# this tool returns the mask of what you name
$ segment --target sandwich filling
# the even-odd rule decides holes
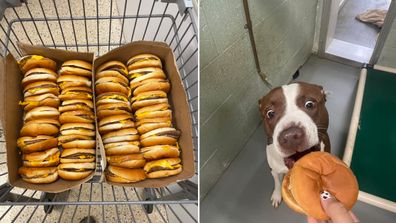
[[[141,62],[145,61],[154,60],[158,61],[159,59],[155,57],[152,57],[148,56],[150,57],[140,57],[132,59],[129,62],[128,60],[127,66],[128,66],[132,64],[137,62]]]
[[[91,69],[90,69],[76,65],[63,65],[62,68],[74,68],[81,69],[86,71],[90,71],[91,73]]]
[[[76,154],[72,154],[67,156],[62,156],[62,158],[71,159],[91,159],[95,157],[93,154],[87,153],[74,153]]]
[[[173,170],[177,169],[181,167],[181,164],[176,164],[172,165],[166,160],[161,160],[150,163],[147,163],[145,168],[146,173],[149,173],[157,171],[168,170]]]

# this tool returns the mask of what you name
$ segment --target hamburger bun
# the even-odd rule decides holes
[[[116,71],[120,73],[124,76],[127,76],[128,71],[127,68],[122,62],[118,61],[109,61],[102,64],[96,69],[96,73],[99,73],[106,70],[111,70]]]
[[[89,123],[66,123],[61,126],[60,131],[62,135],[81,135],[85,136],[94,137],[95,135],[95,127],[93,124]]]
[[[126,73],[123,72],[123,71],[112,69],[108,70],[104,70],[96,73],[96,79],[99,79],[105,77],[115,77],[121,80],[122,80],[123,83],[128,84],[129,84],[129,81],[127,77],[126,78]]]
[[[55,182],[58,178],[58,176],[57,167],[42,167],[38,168],[34,167],[25,167],[23,166],[18,169],[18,173],[21,175],[22,179],[23,180],[29,183],[38,184],[42,184]]]
[[[151,54],[140,54],[130,58],[127,62],[127,66],[129,71],[140,68],[149,67],[155,67],[162,68],[162,64],[160,59],[158,56]]]
[[[135,88],[141,84],[141,82],[150,79],[166,79],[166,75],[165,74],[161,68],[149,67],[145,68],[143,68],[132,70],[129,71],[128,77],[130,80],[131,88]]]
[[[132,106],[132,110],[136,110],[140,108],[144,107],[161,103],[168,103],[167,95],[166,92],[162,91],[150,91],[146,92],[143,92],[135,96],[131,99]]]
[[[89,78],[81,76],[75,75],[61,75],[57,80],[57,82],[60,88],[63,89],[71,87],[91,87],[91,82]]]
[[[63,149],[71,149],[75,148],[84,149],[94,149],[96,145],[96,142],[92,137],[79,135],[68,135],[64,136],[62,135],[58,137],[59,145],[61,145]]]
[[[26,55],[18,60],[18,64],[22,72],[25,73],[30,70],[34,68],[46,68],[50,70],[55,71],[57,70],[57,66],[56,62],[48,58],[38,55]]]
[[[59,95],[59,99],[63,101],[68,100],[78,99],[85,100],[92,100],[93,96],[92,95],[92,89],[88,87],[69,87],[63,89],[61,94]]]
[[[182,165],[179,163],[181,162],[180,158],[169,158],[165,159],[162,159],[149,162],[148,161],[144,167],[144,170],[147,176],[147,178],[161,178],[170,176],[178,174],[182,171]]]
[[[286,204],[292,209],[300,213],[322,220],[326,220],[329,218],[322,208],[319,194],[325,190],[330,192],[338,201],[342,203],[347,210],[351,209],[357,200],[359,190],[356,178],[350,169],[342,161],[328,153],[324,152],[311,152],[297,161],[285,177],[282,184],[282,196]]]
[[[60,150],[56,147],[50,149],[42,151],[25,154],[22,155],[23,165],[27,167],[44,167],[57,166],[59,162]]]
[[[132,128],[134,127],[134,123],[132,120],[132,115],[130,114],[127,114],[123,115],[115,115],[106,117],[99,121],[98,126],[99,124],[99,131],[101,134],[105,134],[111,131],[113,131],[128,128]]]
[[[127,168],[143,168],[146,162],[142,154],[130,154],[128,155],[122,155],[106,156],[106,159],[109,164],[109,165]]]
[[[44,93],[46,94],[37,95],[33,96],[25,97],[24,101],[19,103],[22,106],[25,111],[29,111],[34,108],[41,106],[47,106],[57,108],[59,107],[60,102],[59,98],[55,95],[51,93]]]
[[[62,152],[60,160],[61,163],[87,163],[94,162],[95,160],[95,150],[93,149],[78,149],[72,148],[70,149],[66,149]]]
[[[136,95],[140,94],[141,93],[149,91],[153,91],[160,90],[165,92],[168,93],[170,89],[170,84],[168,80],[156,79],[148,79],[142,83],[133,90],[133,94]]]
[[[131,111],[132,113],[130,106],[124,103],[110,103],[108,104],[103,104],[97,107],[97,115],[99,119],[100,120],[106,117],[116,115],[131,115]]]
[[[78,110],[82,110],[89,111],[93,110],[93,103],[91,100],[73,99],[74,100],[69,100],[63,101],[61,106],[59,107],[59,111],[62,112]]]
[[[157,145],[175,145],[181,133],[177,130],[175,128],[171,128],[165,127],[167,128],[161,128],[153,130],[141,135],[140,138],[141,145],[145,147]]]
[[[37,81],[29,84],[24,87],[24,95],[25,99],[27,97],[44,94],[50,93],[57,96],[59,95],[59,89],[57,84],[49,81]]]
[[[120,79],[116,77],[104,77],[96,80],[95,85],[96,94],[99,95],[103,93],[110,92],[120,92],[126,95],[130,95],[130,90],[128,84],[125,84],[122,79]]]
[[[70,60],[63,63],[59,71],[60,76],[65,75],[76,75],[91,78],[92,76],[92,64],[88,62],[81,60]]]
[[[44,135],[39,135],[35,137],[26,136],[22,137],[21,137],[17,139],[17,146],[21,149],[22,153],[29,153],[41,151],[56,147],[58,146],[58,139],[55,137],[48,136]]]
[[[173,111],[169,110],[169,104],[167,103],[159,103],[159,104],[148,106],[138,109],[135,113],[135,117],[137,121],[144,119],[161,118],[163,118],[162,117],[171,119],[172,117],[172,112]]]
[[[87,162],[89,163],[61,163],[58,167],[58,171],[59,175],[62,179],[69,180],[79,180],[83,179],[87,177],[92,173],[94,172],[95,168],[95,163],[91,162]]]
[[[118,92],[109,92],[107,93],[103,93],[97,96],[96,102],[96,106],[99,106],[104,104],[121,103],[125,104],[128,106],[130,106],[130,104],[128,100],[128,96],[122,93]]]
[[[160,118],[156,118],[142,119],[136,122],[135,124],[139,133],[139,134],[143,134],[155,129],[167,127],[172,127],[171,117],[161,117]]]
[[[157,146],[153,146],[145,147],[141,148],[141,152],[146,160],[153,160],[165,158],[175,158],[179,157],[180,153],[179,148],[175,146],[165,145],[155,145]]]
[[[20,132],[20,136],[29,136],[33,137],[41,135],[54,136],[58,134],[59,132],[59,127],[60,125],[58,120],[52,119],[40,119],[36,120],[33,120],[25,123],[21,129]]]
[[[106,179],[109,181],[117,183],[131,183],[141,181],[145,179],[146,179],[146,175],[143,169],[135,169],[125,168],[109,165],[106,170]]]
[[[63,124],[68,123],[93,123],[95,117],[93,112],[92,111],[80,110],[74,110],[76,111],[71,111],[63,112],[59,117],[60,124],[61,123]]]
[[[172,111],[169,109],[165,109],[167,110],[150,111],[142,113],[136,114],[135,112],[135,117],[137,121],[139,121],[143,119],[161,118],[173,119],[172,118]],[[143,107],[145,108],[150,107],[152,106],[146,106],[148,107]]]
[[[104,145],[105,151],[106,151],[106,155],[110,156],[113,155],[124,155],[128,154],[139,153],[140,152],[139,145],[140,143],[137,141],[121,141],[123,142],[108,143]]]
[[[106,143],[111,143],[129,141],[134,141],[139,140],[139,136],[137,130],[134,128],[125,128],[127,129],[123,129],[115,131],[114,131],[107,133],[102,136],[103,143],[108,144]]]
[[[33,68],[25,73],[24,77],[22,80],[22,85],[23,87],[31,83],[38,81],[48,81],[56,83],[56,82],[58,75],[54,71],[44,68]]]
[[[37,119],[58,119],[60,114],[58,110],[58,109],[52,107],[46,106],[40,106],[42,107],[37,107],[27,112],[24,118],[24,120],[25,122]]]

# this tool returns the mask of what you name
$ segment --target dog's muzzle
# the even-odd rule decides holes
[[[287,128],[280,132],[280,133],[277,140],[278,140],[279,144],[283,150],[287,153],[292,153],[303,150],[305,149],[303,147],[307,144],[306,135],[304,128],[299,126],[292,126]]]

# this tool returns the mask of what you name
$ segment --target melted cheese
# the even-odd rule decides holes
[[[40,60],[45,58],[44,57],[39,55],[33,55],[29,58],[36,60]]]
[[[141,118],[148,115],[149,114],[153,112],[156,112],[154,111],[146,111],[148,112],[144,112],[137,114],[134,115],[138,118]],[[158,111],[164,111],[168,109],[166,108],[162,108],[164,109],[155,110]]]
[[[154,96],[156,95],[146,95],[148,96],[143,95],[141,96],[139,96],[135,97],[136,102],[137,101],[142,100],[153,97]]]
[[[39,102],[35,101],[31,101],[29,102],[25,101],[23,102],[19,101],[19,105],[23,106],[28,105],[39,105]]]
[[[35,92],[45,89],[43,88],[32,88],[34,89],[29,89],[28,92],[33,93],[37,93]]]
[[[152,163],[147,163],[145,169],[150,170],[155,167],[158,166],[163,167],[170,170],[176,169],[182,166],[179,164],[173,165],[173,166],[166,160],[157,160],[159,161],[150,162]]]
[[[165,151],[169,151],[171,147],[166,145],[162,147]]]
[[[31,55],[33,56],[26,57],[21,60],[16,63],[21,64],[27,63],[25,62],[29,59],[38,60],[44,59],[44,57],[39,55]]]
[[[60,86],[58,87],[63,88],[63,85],[64,87],[66,83],[64,82],[63,82],[58,85]]]
[[[119,121],[119,123],[124,124],[128,122],[128,120],[123,120]]]
[[[174,167],[167,161],[165,160],[161,160],[159,161],[153,164],[155,165],[151,166],[151,168],[157,166],[159,166],[164,167],[168,169],[173,169]]]
[[[41,161],[30,161],[31,165],[37,165],[43,162]]]
[[[127,98],[117,95],[113,95],[109,96],[105,96],[100,99],[117,99],[127,102],[128,101]]]
[[[78,92],[67,92],[62,95],[77,95],[81,93]],[[92,99],[92,95],[88,93],[86,93],[87,97],[91,99]]]
[[[133,76],[132,74],[130,78],[133,79],[144,75],[140,73],[133,73]]]

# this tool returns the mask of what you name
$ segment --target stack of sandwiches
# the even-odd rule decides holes
[[[70,60],[63,63],[59,71],[59,77],[57,81],[61,90],[59,97],[61,101],[59,121],[61,122],[60,133],[58,139],[62,149],[58,171],[60,177],[66,180],[80,180],[89,176],[95,169],[95,150],[96,146],[95,135],[95,120],[93,100],[93,94],[91,85],[92,75],[92,64],[85,61],[79,60]]]
[[[136,129],[129,100],[131,92],[128,83],[126,66],[122,62],[116,61],[109,61],[99,66],[96,71],[95,91],[97,96],[96,103],[99,122],[98,127],[103,141],[108,164],[105,172],[107,180],[118,183],[129,183],[136,182],[146,179],[145,173],[142,169],[146,162],[143,156],[140,152],[139,145],[139,135]]]
[[[60,124],[58,120],[59,116],[58,105],[59,107],[59,89],[56,82],[58,76],[56,72],[57,64],[51,59],[36,55],[28,55],[20,59],[18,63],[24,76],[22,81],[24,101],[19,103],[24,108],[23,126],[20,131],[20,136],[17,141],[17,145],[20,149],[22,153],[22,166],[18,171],[24,181],[37,184],[48,183],[55,182],[58,178],[57,164],[58,166],[60,152],[58,148],[58,140],[56,136],[58,136]]]
[[[162,68],[162,62],[158,56],[150,54],[140,54],[129,59],[126,65],[119,61],[111,61],[104,63],[97,68],[95,74],[96,114],[98,121],[98,129],[102,139],[108,164],[105,171],[106,180],[117,183],[132,183],[141,181],[147,178],[161,178],[179,174],[182,170],[178,140],[180,136],[180,131],[174,128],[172,122],[172,111],[168,98],[171,86]],[[57,63],[51,59],[35,55],[30,55],[22,58],[18,63],[24,75],[22,82],[24,97],[24,101],[19,103],[24,107],[24,124],[21,130],[17,143],[22,152],[23,166],[19,169],[19,173],[25,181],[32,183],[50,183],[55,181],[60,177],[65,180],[81,180],[92,174],[95,169],[95,157],[96,139],[95,118],[92,87],[92,64],[85,61],[79,60],[70,60],[63,63],[57,73]]]
[[[137,129],[140,135],[141,152],[147,161],[144,167],[147,178],[160,178],[175,175],[182,171],[182,167],[180,157],[180,151],[177,142],[181,132],[172,127],[172,111],[170,107],[167,94],[170,90],[170,84],[162,68],[162,62],[158,56],[150,54],[140,54],[129,59],[127,63],[129,83],[133,96],[131,99],[132,109],[134,113],[135,123]]]

